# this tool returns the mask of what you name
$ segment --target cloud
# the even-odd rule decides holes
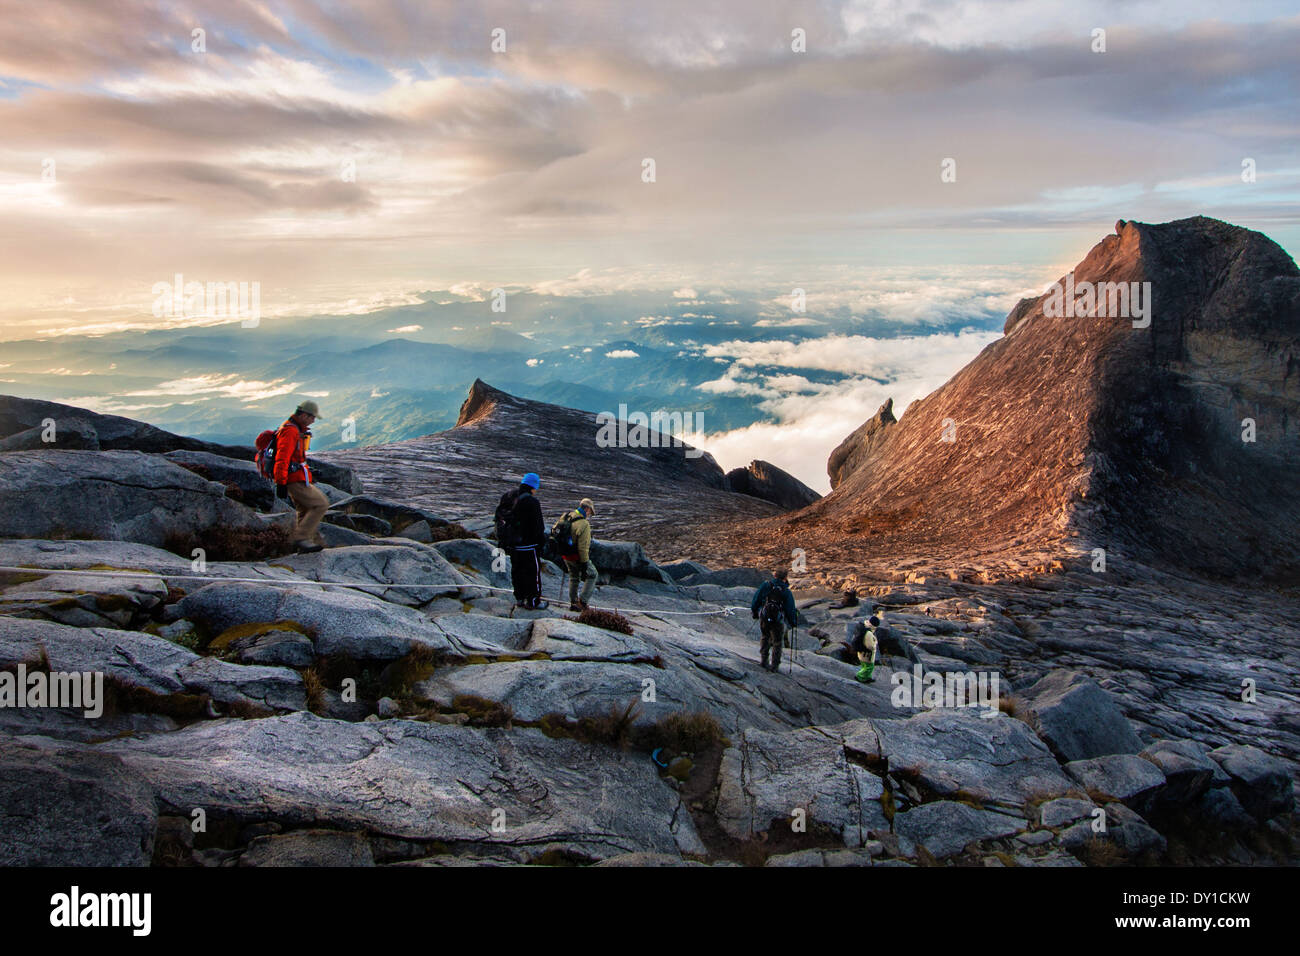
[[[605,358],[619,359],[636,358],[640,357],[638,352],[630,349],[617,349],[605,353]]]
[[[416,324],[397,327],[386,330],[390,334],[409,334],[419,332],[423,330],[423,326]]]
[[[729,372],[705,391],[762,396],[759,408],[775,419],[739,429],[708,435],[699,443],[716,457],[723,468],[742,467],[755,457],[765,458],[824,494],[830,487],[824,464],[834,448],[891,397],[898,416],[904,415],[907,405],[937,389],[1001,333],[970,331],[889,339],[835,335],[799,343],[773,342],[731,342],[705,348],[731,356],[735,360]],[[736,378],[746,370],[772,366],[844,373],[845,378],[829,383],[816,383],[803,376],[789,373],[765,375],[761,387]]]
[[[365,301],[375,288],[475,287],[477,297],[504,281],[571,295],[648,286],[674,290],[679,306],[704,294],[720,308],[751,286],[745,272],[774,271],[773,310],[754,316],[762,329],[801,327],[776,308],[778,288],[805,287],[820,320],[834,310],[925,323],[944,290],[879,287],[855,301],[844,290],[804,284],[811,269],[832,260],[856,270],[921,257],[925,264],[1015,260],[1001,240],[1017,237],[1034,257],[1062,257],[1120,216],[1149,221],[1202,213],[1300,235],[1294,192],[1294,91],[1300,80],[1300,19],[1283,4],[1217,5],[1206,0],[945,2],[850,0],[773,5],[660,0],[650,6],[504,0],[402,0],[324,7],[309,0],[244,0],[195,8],[159,0],[10,4],[0,23],[0,212],[14,241],[0,258],[5,329],[76,285],[89,306],[105,307],[151,274],[220,261],[222,273],[259,275],[287,310],[315,301],[326,280],[340,285],[338,298]],[[1232,180],[1245,153],[1259,162],[1258,189]],[[207,32],[207,53],[192,53],[189,34],[198,20]],[[808,30],[805,54],[788,49],[792,22]],[[1090,30],[1108,28],[1108,53],[1090,51]],[[489,29],[507,28],[508,52],[492,53]],[[640,161],[656,158],[658,182],[640,182]],[[940,182],[939,160],[956,159],[957,182]],[[78,328],[84,317],[47,320],[40,328]],[[725,290],[711,274],[725,270],[742,282]],[[40,180],[45,159],[57,161],[55,181]],[[484,276],[483,262],[499,262],[506,276]]]

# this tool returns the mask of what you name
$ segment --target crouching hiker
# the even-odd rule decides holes
[[[318,552],[323,549],[324,543],[319,531],[319,525],[330,504],[328,497],[314,485],[307,459],[307,454],[311,439],[310,427],[319,418],[319,407],[314,401],[305,401],[298,406],[295,413],[276,431],[273,474],[278,498],[290,500],[296,509],[296,525],[291,537],[298,551],[304,553]]]
[[[774,672],[779,670],[786,627],[793,628],[797,622],[797,611],[792,593],[788,585],[788,570],[780,569],[774,572],[773,578],[762,585],[756,591],[751,604],[752,617],[760,621],[761,638],[760,643],[761,666]],[[769,668],[769,650],[772,662]]]
[[[920,663],[919,655],[907,640],[896,631],[883,623],[885,608],[880,605],[874,605],[867,620],[848,621],[846,629],[846,645],[848,649],[848,660],[858,659],[860,666],[856,678],[861,682],[867,683],[873,681],[874,666],[878,656],[902,656],[915,665]]]
[[[590,549],[592,534],[590,519],[594,516],[594,504],[590,498],[583,498],[578,508],[562,517],[551,532],[569,577],[570,611],[586,611],[598,578],[598,570],[590,557]],[[582,585],[581,596],[578,590],[580,578]]]
[[[541,550],[547,540],[541,506],[534,494],[540,483],[539,475],[530,472],[524,475],[518,488],[504,494],[496,510],[495,519],[498,544],[510,556],[513,592],[517,606],[531,610],[544,609],[550,605],[541,598]]]
[[[873,615],[868,621],[851,621],[848,625],[848,633],[850,649],[860,665],[855,677],[857,681],[864,683],[874,682],[873,674],[877,655],[877,643],[876,630],[880,623],[878,617]]]

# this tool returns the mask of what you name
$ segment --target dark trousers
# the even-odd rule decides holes
[[[761,621],[760,657],[763,665],[767,666],[770,649],[773,670],[779,668],[782,655],[783,640],[786,632],[785,621],[780,618],[772,622]]]
[[[511,552],[511,571],[514,594],[517,603],[530,604],[540,597],[541,589],[541,566],[538,552],[535,547],[525,549],[516,549]]]

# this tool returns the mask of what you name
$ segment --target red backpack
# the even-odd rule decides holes
[[[278,441],[279,429],[272,430],[268,429],[261,432],[255,442],[255,451],[254,461],[261,476],[268,480],[274,481],[274,474],[275,458]]]

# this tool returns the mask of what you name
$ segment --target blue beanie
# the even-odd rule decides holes
[[[522,484],[535,489],[539,488],[540,482],[539,476],[535,473],[530,472],[524,475],[521,481]]]

